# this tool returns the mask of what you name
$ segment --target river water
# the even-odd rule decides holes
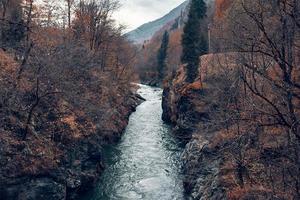
[[[182,147],[178,142],[171,134],[170,127],[161,121],[162,110],[161,106],[162,90],[143,85],[140,85],[139,94],[147,100],[138,107],[136,112],[131,115],[128,126],[120,142],[115,146],[106,148],[105,153],[107,168],[106,168],[96,189],[84,199],[88,200],[180,200],[184,199],[182,181],[180,174],[180,155],[182,151]]]

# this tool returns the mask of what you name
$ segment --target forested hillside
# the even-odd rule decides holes
[[[300,1],[285,0],[275,1],[245,1],[241,0],[233,1],[223,1],[216,1],[214,18],[209,19],[209,37],[207,41],[211,54],[203,53],[207,46],[200,36],[207,27],[203,27],[205,16],[199,25],[195,17],[198,10],[190,9],[189,18],[190,22],[186,23],[183,38],[182,45],[188,47],[183,49],[184,60],[174,76],[165,80],[163,100],[163,119],[174,125],[176,135],[188,142],[183,156],[185,178],[184,183],[185,189],[192,199],[300,199],[299,179],[300,175],[299,166],[300,130],[299,126],[300,114],[299,60],[300,28]],[[194,0],[195,6],[200,6],[201,0]],[[199,28],[187,29],[187,26]],[[201,56],[199,60],[195,55]]]
[[[159,68],[158,57],[159,50],[161,46],[163,38],[164,33],[167,32],[169,36],[169,41],[165,60],[164,75],[167,76],[174,74],[181,62],[182,46],[181,42],[182,38],[183,29],[188,17],[189,6],[185,6],[187,7],[182,8],[181,13],[177,18],[164,24],[164,26],[156,32],[150,40],[145,40],[137,56],[137,62],[135,68],[139,75],[141,82],[152,85],[162,86],[163,79],[159,77],[159,73],[157,69]],[[208,9],[207,14],[207,18],[204,23],[207,24],[209,20],[208,19],[212,18],[214,14],[214,1],[206,1]]]
[[[155,33],[161,29],[167,24],[171,22],[174,23],[175,20],[178,20],[179,17],[183,15],[182,11],[186,10],[189,3],[189,1],[187,0],[182,3],[167,14],[159,19],[146,23],[142,25],[136,29],[126,34],[126,37],[131,41],[132,41],[137,44],[141,44],[151,39],[155,34]]]
[[[163,17],[153,22],[147,23],[134,32],[124,35],[124,27],[113,20],[114,12],[123,7],[118,0],[0,0],[0,199],[7,200],[123,199],[160,200],[178,199],[217,200],[264,200],[268,199],[293,200],[300,198],[300,0],[195,0],[185,1],[165,16],[152,0],[134,1],[138,6],[157,10]],[[130,14],[130,9],[123,12]]]
[[[118,6],[118,2],[113,0],[101,1],[62,1],[60,5],[55,1],[45,1],[38,3],[32,0],[1,0],[0,8],[0,130],[0,199],[70,199],[94,185],[103,171],[102,145],[117,140],[126,126],[129,115],[141,101],[130,83],[135,80],[132,63],[134,59],[135,49],[121,34],[121,29],[115,25],[110,16]]]

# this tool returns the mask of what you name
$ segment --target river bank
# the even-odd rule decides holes
[[[144,99],[134,91],[122,90],[116,89],[114,93],[118,96],[112,98],[108,105],[105,101],[99,105],[98,109],[102,114],[102,118],[89,121],[87,117],[82,114],[81,117],[72,115],[72,112],[65,113],[68,117],[63,119],[59,119],[48,116],[43,128],[28,135],[26,141],[22,140],[18,134],[18,119],[13,116],[9,116],[11,121],[6,122],[8,127],[1,130],[0,141],[0,195],[1,199],[18,200],[34,200],[38,199],[51,200],[75,199],[79,195],[89,190],[95,186],[104,169],[103,158],[103,145],[115,143],[120,140],[122,134],[127,126],[130,115]],[[90,123],[89,127],[84,123]],[[39,133],[39,137],[35,136]]]
[[[186,83],[185,67],[181,66],[174,77],[165,82],[163,97],[163,119],[174,126],[174,133],[180,138],[187,143],[182,158],[183,163],[184,189],[189,199],[205,200],[234,199],[232,200],[253,199],[261,200],[268,199],[294,199],[297,195],[297,181],[291,177],[297,177],[296,165],[292,158],[288,163],[286,158],[293,157],[290,152],[294,152],[298,147],[290,144],[286,137],[288,131],[279,126],[263,126],[256,122],[262,119],[253,117],[258,116],[250,101],[245,101],[245,94],[252,94],[244,86],[240,76],[239,59],[243,58],[241,54],[229,53],[225,54],[209,54],[201,57],[201,67],[199,67],[199,75],[194,83]],[[257,102],[262,102],[258,97],[251,97]],[[273,88],[266,84],[265,88]],[[285,174],[288,169],[289,175]]]
[[[220,169],[220,165],[223,161],[223,153],[218,148],[214,148],[210,146],[214,132],[212,131],[208,134],[202,130],[201,124],[205,123],[208,116],[208,109],[207,104],[203,101],[201,101],[203,93],[201,91],[200,83],[196,82],[192,84],[184,83],[185,73],[182,66],[177,72],[176,76],[167,83],[165,83],[164,88],[162,105],[163,109],[162,119],[173,126],[173,132],[179,138],[186,143],[181,159],[183,166],[183,182],[185,193],[188,199],[208,199],[213,200],[226,199],[225,195],[225,191],[220,178],[219,179]]]

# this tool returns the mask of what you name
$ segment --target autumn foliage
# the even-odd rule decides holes
[[[232,6],[233,0],[216,0],[215,5],[215,17],[220,18],[227,17],[225,16],[228,10]]]
[[[184,66],[179,67],[174,79],[170,79],[165,86],[164,102],[166,118],[176,125],[176,130],[181,137],[189,141],[185,154],[185,174],[184,185],[189,194],[195,198],[220,199],[300,199],[299,177],[300,127],[299,122],[300,118],[299,55],[300,27],[298,23],[299,19],[300,7],[298,1],[283,0],[277,1],[253,1],[247,0],[227,1],[217,0],[215,6],[215,13],[210,22],[211,49],[212,53],[202,56],[198,69],[200,74],[192,84],[184,83],[185,75]]]
[[[28,177],[34,177],[47,176],[51,174],[68,188],[75,186],[66,185],[66,180],[80,180],[85,178],[89,180],[85,185],[92,184],[96,181],[101,170],[101,144],[116,141],[127,124],[128,116],[137,104],[131,85],[134,79],[133,66],[135,55],[135,49],[122,35],[122,31],[109,16],[117,8],[117,1],[80,1],[80,4],[52,4],[46,1],[44,6],[33,1],[0,1],[0,8],[0,134],[0,160],[1,164],[0,173],[0,190],[1,196],[12,195],[8,190],[12,188],[6,184],[13,182],[19,187],[19,177],[23,178],[21,182],[24,187],[31,183],[26,181]],[[69,17],[62,10],[67,9],[71,5],[72,19],[69,27],[64,21]],[[94,163],[89,157],[88,148],[92,148],[98,156]],[[16,31],[20,31],[20,37],[9,37],[16,36]],[[58,172],[62,170],[63,176]],[[14,9],[19,7],[23,9]]]

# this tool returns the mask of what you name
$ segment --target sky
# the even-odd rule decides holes
[[[126,31],[129,31],[134,29],[145,23],[155,20],[163,16],[173,9],[174,8],[181,4],[185,0],[120,0],[121,6],[118,11],[115,12],[114,17],[119,25],[120,24],[127,26],[126,27]]]

